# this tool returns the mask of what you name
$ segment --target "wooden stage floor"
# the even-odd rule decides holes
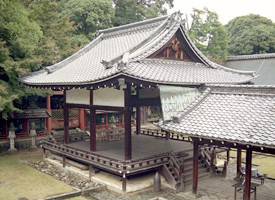
[[[192,144],[188,142],[169,140],[162,139],[158,139],[154,137],[141,135],[132,135],[132,159],[134,160],[139,159],[173,151],[174,152],[189,151],[193,149]],[[124,139],[117,141],[97,141],[97,151],[93,153],[119,160],[124,160]],[[76,142],[68,144],[69,146],[87,151],[91,150],[90,149],[90,141],[79,141],[81,142]]]

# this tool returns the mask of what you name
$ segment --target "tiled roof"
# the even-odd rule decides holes
[[[188,62],[154,59],[143,59],[145,60],[130,63],[128,69],[124,71],[127,75],[135,77],[138,79],[159,83],[170,84],[188,84],[192,85],[206,83],[217,83],[223,84],[247,82],[251,81],[251,76],[248,74],[239,74],[239,73],[221,68],[211,68],[201,63]]]
[[[229,56],[228,55],[227,61],[238,60],[247,60],[256,59],[271,58],[275,58],[275,53],[267,53],[263,54],[257,54],[245,55]]]
[[[12,118],[19,119],[17,118],[25,119],[29,119],[42,118],[46,118],[51,117],[51,116],[46,109],[24,109],[26,110],[22,110],[24,111],[20,113],[14,113],[13,117],[10,118]]]
[[[171,122],[167,123],[161,123],[160,125],[163,129],[177,132],[180,134],[187,134],[194,137],[204,138],[223,141],[228,141],[238,143],[265,146],[275,148],[275,87],[243,86],[212,86],[207,88],[205,93],[193,104],[188,107],[180,118],[180,123],[175,123]]]
[[[195,70],[193,74],[197,72],[200,74],[194,76],[193,81],[188,74],[181,77],[177,76],[176,82],[181,83],[190,83],[203,84],[206,79],[208,83],[242,83],[247,82],[254,77],[253,72],[244,72],[227,69],[208,60],[191,42],[183,30],[181,16],[178,12],[171,15],[153,19],[100,31],[96,39],[83,49],[63,61],[52,66],[47,67],[40,71],[28,74],[20,79],[25,85],[34,86],[51,86],[90,85],[96,83],[121,75],[129,75],[135,78],[140,75],[140,69],[133,69],[141,66],[136,63],[141,62],[149,56],[158,50],[170,40],[175,35],[176,31],[181,30],[187,43],[206,67],[202,67],[202,72]],[[179,69],[179,66],[186,67],[190,63],[183,62],[176,62],[174,68],[159,69],[151,73],[152,79],[148,75],[145,79],[149,81],[157,81],[162,80],[161,76],[168,76],[171,78],[166,80],[166,82],[172,80],[175,73],[174,69]],[[207,69],[209,72],[209,78],[199,77],[200,75],[207,76]],[[218,82],[228,75],[227,81]],[[183,79],[186,77],[190,78],[187,80]],[[144,61],[148,65],[150,62]],[[218,69],[216,73],[212,71]],[[134,73],[138,70],[138,74]],[[124,58],[126,56],[126,62]]]
[[[230,56],[224,65],[229,68],[237,70],[250,71],[255,71],[256,73],[257,77],[250,81],[253,83],[257,85],[275,85],[275,53],[271,53],[273,54],[257,54],[253,55],[235,56]]]

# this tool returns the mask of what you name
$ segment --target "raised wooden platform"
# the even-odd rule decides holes
[[[183,152],[192,152],[192,147],[191,143],[180,141],[160,139],[158,138],[141,135],[132,135],[132,159],[125,161],[124,158],[124,140],[114,141],[97,141],[97,152],[90,152],[89,140],[84,140],[83,137],[79,140],[66,145],[58,142],[50,141],[46,142],[43,146],[44,150],[47,150],[51,152],[73,160],[105,170],[122,176],[124,174],[130,175],[144,172],[145,171],[152,170],[161,167],[169,162],[169,157],[172,151],[176,155]],[[74,139],[70,140],[74,141]]]

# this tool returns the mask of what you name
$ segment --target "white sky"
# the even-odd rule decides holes
[[[168,14],[172,13],[179,10],[183,13],[187,13],[188,14],[192,13],[192,8],[196,8],[201,9],[207,7],[211,11],[215,11],[219,16],[220,22],[223,24],[227,24],[229,21],[237,16],[241,16],[251,14],[258,14],[266,17],[270,19],[275,23],[275,0],[174,0],[174,8],[168,10]],[[187,18],[191,18],[189,14]]]

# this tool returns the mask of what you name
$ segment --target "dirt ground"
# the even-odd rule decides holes
[[[20,151],[13,155],[0,154],[0,199],[6,200],[27,199],[31,200],[34,199],[42,199],[46,197],[65,193],[74,191],[72,187],[62,182],[57,180],[52,177],[37,170],[33,168],[26,164],[26,162],[31,161],[37,161],[42,159],[42,153],[40,149],[36,151]]]
[[[257,153],[253,153],[252,162],[252,168],[257,168],[260,174],[267,174],[268,177],[275,179],[275,172],[274,168],[275,164],[275,157],[274,155],[262,154]],[[237,157],[237,152],[233,150],[231,151],[230,152],[230,157],[235,158]],[[242,160],[243,164],[241,165],[245,166],[245,161],[246,155],[244,150],[242,153]],[[226,155],[225,151],[224,153],[221,153],[221,155],[225,157]]]

